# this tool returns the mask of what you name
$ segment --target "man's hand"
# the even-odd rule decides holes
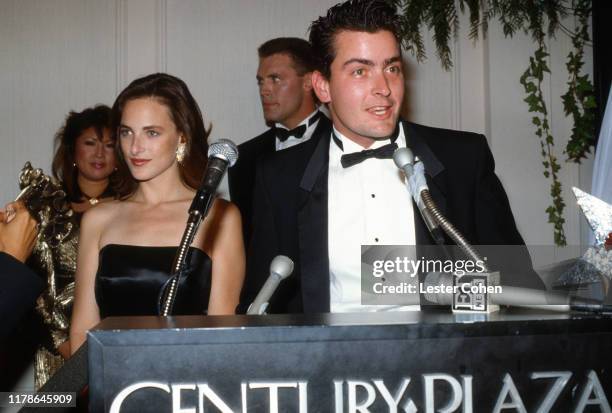
[[[15,202],[10,204],[6,207],[4,212],[0,212],[0,252],[5,252],[23,263],[29,257],[35,244],[37,233],[37,223],[30,215],[21,202]]]

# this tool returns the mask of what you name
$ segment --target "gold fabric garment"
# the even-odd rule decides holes
[[[38,299],[36,308],[42,319],[45,329],[43,339],[38,348],[35,361],[35,383],[38,390],[63,364],[63,359],[56,349],[68,339],[69,325],[74,295],[74,277],[76,270],[76,260],[78,240],[78,220],[60,183],[52,177],[44,174],[41,169],[34,169],[28,161],[23,168],[19,177],[21,192],[19,198],[39,224],[39,232],[32,255],[27,264],[47,280],[47,287]]]

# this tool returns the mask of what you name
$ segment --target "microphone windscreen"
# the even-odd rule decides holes
[[[215,157],[223,159],[228,162],[230,168],[237,162],[238,156],[238,148],[234,142],[228,139],[220,139],[209,146],[208,153],[208,157]]]
[[[270,273],[274,273],[279,275],[283,279],[287,278],[292,273],[294,268],[294,264],[292,260],[288,257],[282,255],[278,255],[271,261],[270,268]]]
[[[394,151],[393,158],[394,162],[398,168],[403,170],[408,165],[412,166],[414,163],[414,156],[411,150],[405,146]]]

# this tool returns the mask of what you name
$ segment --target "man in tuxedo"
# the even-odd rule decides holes
[[[36,299],[44,287],[44,281],[27,267],[24,262],[30,254],[36,239],[36,231],[34,230],[36,223],[25,208],[17,203],[13,211],[8,214],[0,211],[0,320],[0,343],[4,340],[15,327],[27,310],[32,308]]]
[[[252,209],[252,198],[256,160],[263,154],[284,150],[309,140],[319,124],[320,113],[317,109],[316,98],[312,89],[311,76],[315,65],[311,47],[306,40],[298,38],[275,38],[264,43],[258,48],[259,61],[257,80],[265,122],[272,127],[262,134],[240,145],[238,162],[228,171],[229,187],[231,199],[239,208],[242,214],[245,243],[248,243]]]
[[[398,120],[405,89],[396,10],[383,0],[352,0],[335,6],[310,26],[310,42],[317,56],[317,69],[312,76],[312,83],[319,100],[328,106],[333,124],[330,128],[322,129],[306,143],[294,149],[265,156],[258,162],[254,195],[253,237],[247,260],[247,275],[243,292],[243,308],[251,301],[268,276],[268,266],[272,258],[280,253],[295,260],[294,274],[283,282],[270,303],[269,313],[293,313],[342,312],[402,309],[395,306],[369,306],[361,304],[361,245],[433,245],[433,240],[405,186],[404,178],[390,158],[396,148],[408,146],[423,163],[430,192],[442,213],[462,232],[470,243],[484,245],[522,245],[523,241],[516,227],[506,194],[494,171],[494,160],[483,135],[428,127]],[[533,280],[533,286],[541,286],[540,280]]]

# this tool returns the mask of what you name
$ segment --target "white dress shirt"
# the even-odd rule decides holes
[[[325,116],[321,113],[316,119],[311,122],[311,119],[320,111],[317,109],[296,126],[296,128],[302,125],[306,125],[307,128],[304,134],[300,139],[294,136],[289,136],[286,141],[281,141],[277,136],[275,140],[275,145],[276,151],[280,151],[307,141],[311,138],[315,130],[319,120],[319,116]],[[287,130],[287,128],[280,123],[276,123],[274,127]]]
[[[342,142],[343,150],[331,139],[329,151],[328,200],[328,251],[330,267],[330,312],[386,311],[395,310],[418,310],[420,306],[376,305],[361,305],[361,245],[415,245],[414,211],[411,197],[406,187],[404,176],[391,159],[382,159],[370,158],[356,165],[346,168],[341,166],[341,155],[348,153],[359,152],[365,149],[341,134],[334,128],[335,135]],[[406,147],[406,141],[401,123],[397,142],[398,147]],[[375,142],[369,149],[374,149],[388,144],[389,140]]]

